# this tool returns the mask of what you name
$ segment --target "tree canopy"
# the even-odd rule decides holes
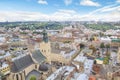
[[[100,48],[105,48],[105,47],[104,43],[101,43],[100,46]]]
[[[35,76],[31,76],[30,80],[36,80],[36,77]]]

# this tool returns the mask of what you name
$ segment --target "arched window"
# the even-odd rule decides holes
[[[37,69],[37,65],[35,65],[35,69]]]
[[[18,74],[16,74],[16,80],[19,80]]]
[[[22,73],[20,73],[20,76],[22,80]]]
[[[26,77],[25,73],[26,74],[24,69],[24,77],[25,75]]]

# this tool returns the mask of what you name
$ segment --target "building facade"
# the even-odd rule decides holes
[[[51,63],[52,61],[56,61],[64,63],[67,63],[65,64],[69,63],[70,59],[67,59],[63,57],[60,53],[52,53],[51,50],[51,43],[48,39],[48,36],[46,31],[44,29],[43,34],[43,40],[40,44],[40,50],[45,57],[46,57],[48,62]]]

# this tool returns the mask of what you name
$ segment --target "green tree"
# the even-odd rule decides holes
[[[36,80],[36,77],[35,76],[31,76],[30,80]]]
[[[81,49],[82,49],[86,46],[82,43],[79,44],[80,48]]]
[[[100,47],[102,50],[102,55],[105,47],[104,43],[103,42],[102,44],[101,42]]]
[[[107,50],[107,52],[108,52],[110,48],[110,44],[106,44],[106,46],[105,46]]]
[[[103,61],[104,64],[108,64],[109,62],[109,57],[105,57]]]

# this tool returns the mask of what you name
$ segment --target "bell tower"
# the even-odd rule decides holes
[[[46,31],[47,30],[43,30],[43,41],[46,43],[48,43],[48,35]]]
[[[46,30],[43,30],[42,34],[43,36],[42,42],[40,44],[40,50],[42,54],[46,57],[49,62],[50,60],[51,48],[51,44],[48,38],[48,34],[47,34]]]

